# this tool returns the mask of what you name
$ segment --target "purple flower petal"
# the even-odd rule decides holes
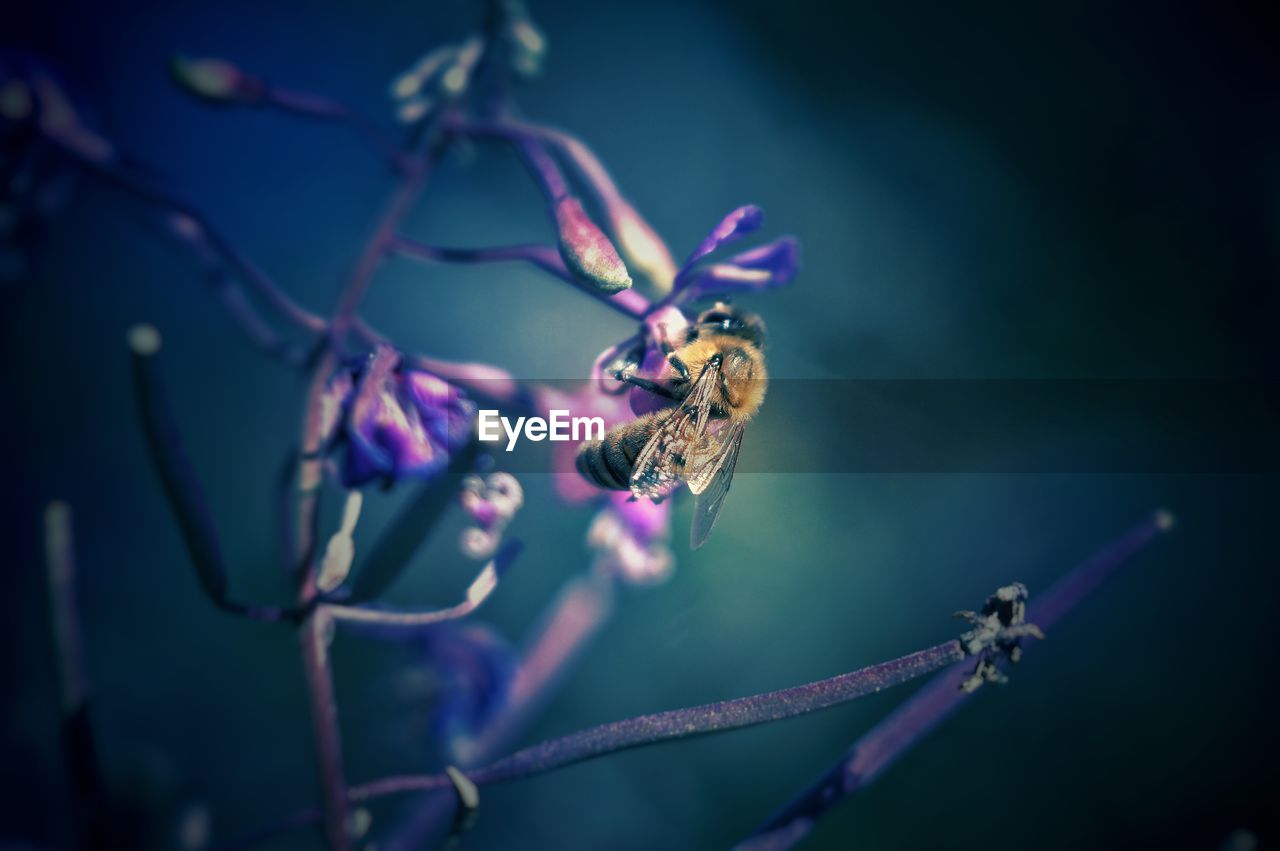
[[[699,261],[722,246],[733,242],[757,230],[763,224],[763,211],[756,205],[746,205],[736,209],[727,215],[696,248],[682,266],[676,277],[676,288],[679,288],[693,266]]]
[[[400,355],[390,347],[379,346],[362,372],[348,410],[346,427],[347,449],[343,474],[343,484],[352,488],[380,478],[390,482],[405,476],[421,477],[432,475],[447,464],[449,452],[460,445],[468,432],[471,406],[452,386],[435,376],[416,370],[399,371]]]
[[[677,272],[674,261],[666,245],[653,228],[629,202],[619,196],[604,204],[605,214],[613,230],[619,248],[631,268],[637,269],[651,280],[661,292],[669,291]]]
[[[799,241],[788,236],[735,256],[724,262],[702,267],[684,283],[678,299],[682,302],[693,301],[739,293],[759,292],[784,286],[794,278],[800,266]]]
[[[674,557],[666,542],[670,535],[671,502],[667,500],[659,504],[647,499],[633,499],[628,492],[611,494],[610,499],[597,515],[588,533],[588,545],[596,552],[595,569],[632,584],[643,585],[657,584],[669,578],[674,567]]]
[[[647,545],[658,539],[664,540],[669,537],[671,513],[670,502],[656,503],[648,499],[632,499],[630,493],[619,492],[611,495],[611,500],[614,510],[631,535],[639,542]]]
[[[505,705],[517,668],[516,654],[509,644],[493,629],[483,624],[473,623],[462,626],[454,624],[443,625],[427,632],[423,644],[425,660],[439,686],[438,698],[431,714],[431,722],[438,740],[451,750],[479,730]]]

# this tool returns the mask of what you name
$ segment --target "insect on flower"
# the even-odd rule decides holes
[[[701,313],[689,328],[683,345],[675,349],[663,341],[664,366],[657,381],[635,375],[633,367],[619,372],[617,378],[669,401],[671,405],[610,429],[601,440],[584,443],[575,459],[578,471],[593,484],[611,490],[630,490],[635,498],[646,497],[659,502],[685,482],[696,496],[690,546],[698,549],[710,535],[728,493],[747,422],[760,410],[767,388],[767,372],[764,360],[765,325],[759,317],[719,303]]]

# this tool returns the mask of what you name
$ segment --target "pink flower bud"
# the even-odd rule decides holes
[[[568,195],[556,202],[555,217],[558,231],[560,252],[568,267],[577,277],[605,293],[612,294],[631,287],[632,280],[616,249],[606,236],[587,215],[578,199]]]

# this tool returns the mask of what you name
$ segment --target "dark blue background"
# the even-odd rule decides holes
[[[735,204],[761,203],[771,231],[803,238],[806,268],[791,290],[751,301],[771,323],[773,375],[810,378],[1275,378],[1280,250],[1280,102],[1275,20],[1245,8],[1192,11],[1097,3],[1065,8],[794,3],[534,4],[551,46],[544,76],[520,94],[527,113],[581,133],[680,256]],[[891,657],[953,635],[950,614],[1014,578],[1036,590],[1158,504],[1175,511],[1180,528],[1035,649],[1007,689],[990,691],[867,792],[822,822],[811,848],[1216,847],[1237,827],[1274,837],[1274,622],[1276,481],[1260,476],[758,474],[740,477],[713,542],[694,555],[685,550],[686,508],[677,510],[678,573],[666,586],[623,594],[615,616],[528,740],[615,718],[795,684]],[[161,327],[176,410],[223,532],[238,596],[284,600],[288,588],[273,559],[269,479],[295,436],[302,387],[246,347],[201,289],[190,261],[155,237],[138,208],[87,184],[52,225],[32,275],[2,291],[4,541],[0,835],[48,844],[64,836],[53,679],[39,552],[40,508],[65,497],[77,511],[84,619],[102,758],[110,787],[136,801],[159,846],[171,846],[175,816],[195,801],[208,807],[219,839],[311,800],[314,785],[302,679],[291,635],[217,614],[202,598],[143,452],[128,383],[125,329],[143,319]],[[469,3],[59,3],[6,11],[3,39],[48,54],[83,96],[100,128],[204,209],[238,245],[309,306],[328,311],[389,185],[385,172],[351,134],[274,114],[206,107],[176,92],[163,69],[172,51],[226,56],[267,77],[358,103],[390,127],[386,82],[428,48],[469,31],[478,15]],[[482,813],[471,847],[723,847],[741,836],[907,694],[903,690],[795,721],[616,757],[486,791]],[[378,278],[367,313],[405,345],[443,356],[485,359],[537,378],[581,376],[594,354],[631,331],[617,316],[526,268],[429,268],[395,261]],[[423,708],[403,697],[404,656],[375,643],[340,638],[335,649],[342,724],[353,779],[425,766]],[[512,157],[488,147],[445,166],[406,229],[443,245],[548,239],[538,195]],[[529,504],[512,527],[529,548],[482,616],[518,640],[563,580],[586,569],[586,513],[556,503],[544,478],[525,476]],[[455,518],[389,596],[403,605],[449,602],[472,569],[457,555]],[[767,409],[746,452],[788,439],[796,412]],[[844,433],[840,421],[805,428],[815,457]],[[391,499],[370,506],[369,529],[389,514]]]

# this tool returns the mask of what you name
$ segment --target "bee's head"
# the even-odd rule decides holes
[[[691,328],[692,336],[703,333],[715,333],[739,337],[761,348],[764,346],[766,335],[765,323],[758,315],[738,310],[724,302],[717,302],[710,308],[699,314]]]

